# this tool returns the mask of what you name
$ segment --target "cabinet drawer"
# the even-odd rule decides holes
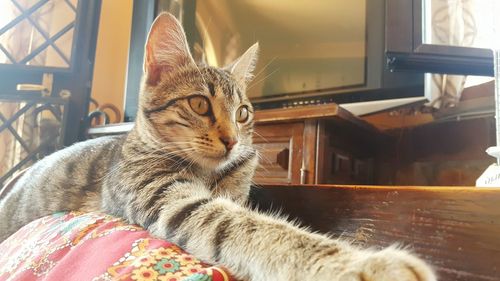
[[[258,151],[260,156],[259,164],[253,181],[258,184],[280,183],[285,184],[300,184],[300,171],[302,164],[303,153],[302,148],[304,123],[299,123],[264,125],[255,125],[254,144]]]

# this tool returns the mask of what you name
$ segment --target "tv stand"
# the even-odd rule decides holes
[[[349,184],[373,184],[374,180],[373,164],[375,160],[375,146],[385,138],[383,134],[368,123],[358,118],[346,110],[334,103],[319,105],[313,105],[282,109],[273,109],[256,111],[255,118],[255,130],[254,143],[262,155],[259,168],[257,170],[255,178],[256,183],[267,184],[322,184],[326,183]]]

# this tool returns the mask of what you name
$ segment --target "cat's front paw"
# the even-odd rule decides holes
[[[338,280],[348,281],[421,281],[436,281],[437,279],[431,268],[422,260],[404,251],[393,248],[386,248],[388,249],[373,253],[369,253],[366,257],[355,263],[350,272]]]

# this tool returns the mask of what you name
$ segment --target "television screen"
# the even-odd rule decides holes
[[[299,0],[291,2],[287,0],[205,0],[195,2],[195,25],[200,41],[194,47],[194,53],[198,58],[203,57],[210,65],[221,66],[227,65],[239,56],[250,46],[256,42],[260,43],[260,56],[255,72],[255,77],[248,89],[248,95],[255,102],[272,98],[297,97],[324,91],[330,92],[362,87],[366,84],[367,33],[366,22],[366,0],[327,0],[311,1]]]

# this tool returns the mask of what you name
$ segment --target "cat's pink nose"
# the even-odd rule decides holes
[[[235,146],[238,141],[236,138],[232,137],[220,137],[221,142],[224,144],[228,152]]]

